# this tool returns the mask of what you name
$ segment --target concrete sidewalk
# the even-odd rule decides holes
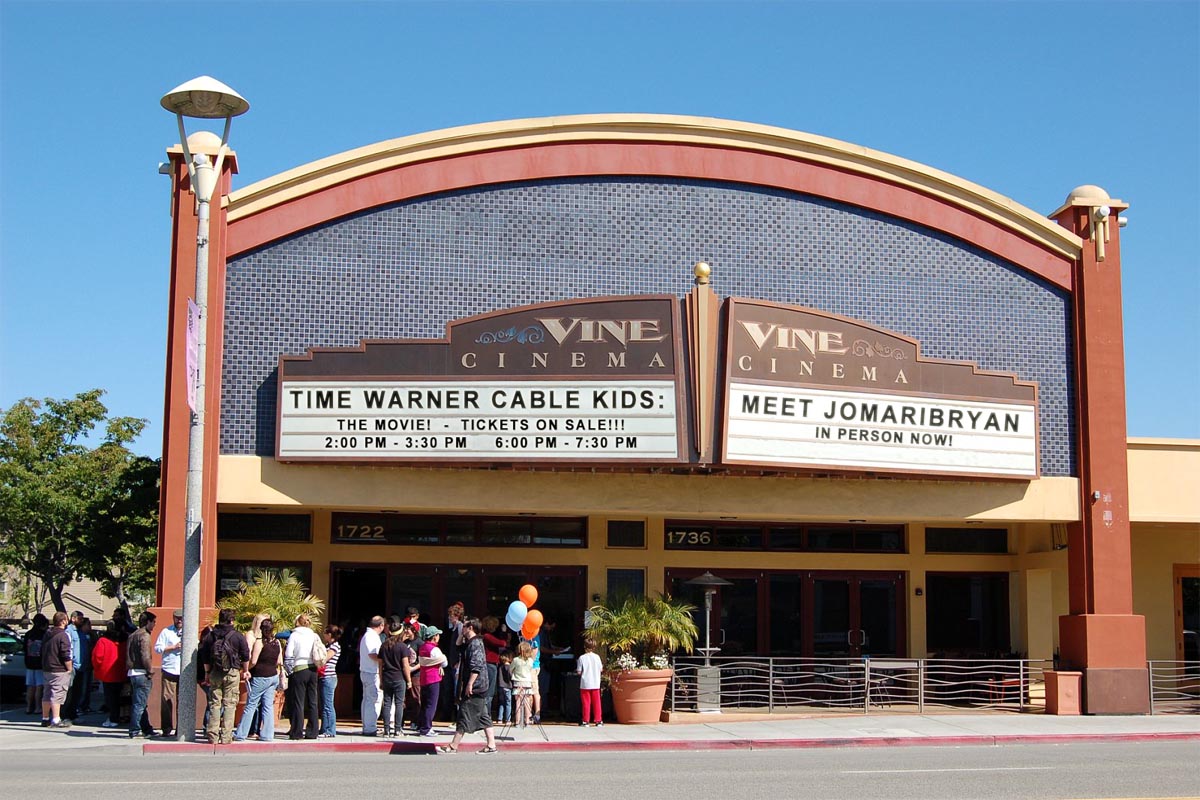
[[[1060,743],[1079,741],[1200,741],[1200,715],[1172,715],[1129,717],[1074,717],[1000,712],[996,713],[890,714],[855,715],[846,713],[801,715],[729,714],[694,715],[685,720],[643,727],[610,723],[598,728],[562,723],[519,729],[497,728],[499,748],[510,751],[744,749],[886,746],[946,746]],[[335,739],[293,742],[282,738],[269,743],[250,741],[220,747],[163,740],[130,740],[123,729],[103,729],[101,714],[86,715],[67,731],[41,728],[39,718],[23,715],[23,708],[0,712],[0,751],[113,747],[133,753],[160,754],[180,753],[203,754],[291,753],[296,752],[433,753],[436,746],[449,743],[453,728],[439,725],[437,738],[404,737],[399,739],[366,738],[352,732],[356,729],[344,725]],[[472,752],[482,746],[482,736],[472,735],[463,742],[464,751]]]

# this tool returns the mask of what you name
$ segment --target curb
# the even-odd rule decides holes
[[[836,738],[674,740],[587,742],[517,742],[500,744],[499,750],[507,752],[585,752],[747,750],[917,746],[1003,746],[1007,745],[1130,742],[1200,741],[1200,732],[1158,732],[1154,733],[1074,734],[1031,734]],[[288,741],[284,742],[245,742],[234,745],[214,745],[207,743],[147,742],[142,747],[143,755],[173,754],[210,755],[280,754],[328,752],[402,755],[437,754],[435,743],[397,741],[387,742]],[[473,752],[475,742],[464,747],[464,753]]]

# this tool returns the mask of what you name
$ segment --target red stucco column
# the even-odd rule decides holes
[[[182,606],[188,443],[190,419],[185,372],[187,309],[195,288],[197,216],[195,202],[180,146],[168,149],[172,182],[171,209],[172,220],[169,304],[160,503],[157,606],[168,610]],[[227,225],[225,211],[218,199],[229,192],[232,174],[237,172],[236,154],[227,153],[211,210],[209,245],[209,310],[207,321],[206,407],[202,512],[203,528],[203,549],[201,567],[201,606],[208,609],[215,605],[216,567],[216,477],[219,452],[220,402]],[[188,138],[192,152],[214,154],[219,141],[213,134],[197,133]]]
[[[1060,654],[1063,668],[1083,672],[1083,712],[1089,714],[1147,713],[1149,704],[1144,617],[1133,614],[1133,604],[1120,259],[1119,215],[1127,206],[1094,186],[1078,187],[1052,218],[1084,239],[1082,254],[1074,269],[1073,305],[1082,521],[1068,526],[1069,615],[1060,617]]]

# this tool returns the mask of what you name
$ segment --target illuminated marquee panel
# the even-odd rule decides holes
[[[444,340],[364,341],[358,348],[314,349],[303,355],[280,358],[276,456],[282,461],[478,464],[523,462],[554,463],[678,463],[685,460],[678,299],[669,295],[585,299],[518,308],[450,322]]]
[[[732,298],[726,305],[725,422],[721,461],[729,464],[825,470],[1036,479],[1038,472],[1037,386],[1010,375],[979,370],[973,363],[923,359],[917,341],[856,321],[810,309]]]
[[[1036,475],[1036,440],[1034,406],[948,400],[818,389],[795,389],[736,383],[730,386],[726,460],[732,462],[785,464],[800,467],[836,466],[862,470],[919,470],[923,472],[978,473],[1024,477]]]
[[[626,460],[664,460],[676,458],[679,447],[676,393],[673,381],[622,381],[573,384],[525,381],[448,382],[386,381],[357,382],[295,381],[282,384],[279,457],[284,460],[326,457],[344,461],[365,458],[473,460],[549,459]]]

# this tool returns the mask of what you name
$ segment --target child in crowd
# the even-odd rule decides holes
[[[600,693],[602,666],[599,656],[595,652],[595,643],[589,639],[584,642],[585,652],[578,660],[577,671],[580,677],[580,690],[582,714],[580,726],[587,727],[590,715],[594,726],[603,726]]]
[[[497,674],[497,694],[499,702],[496,720],[497,724],[505,724],[513,722],[513,687],[512,664],[513,660],[511,651],[507,648],[501,648],[499,655],[499,660]]]
[[[518,646],[518,654],[511,662],[511,671],[512,681],[516,696],[516,722],[521,727],[526,727],[531,717],[532,712],[533,672],[533,649],[529,642],[522,640]]]

